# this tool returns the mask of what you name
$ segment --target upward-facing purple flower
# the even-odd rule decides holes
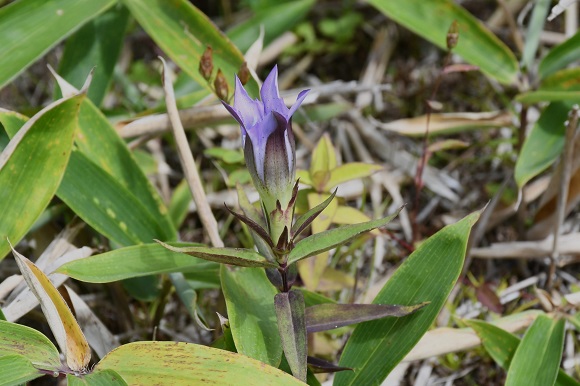
[[[233,107],[223,102],[224,105],[241,126],[242,142],[246,163],[252,177],[254,184],[259,192],[268,210],[272,210],[277,200],[284,206],[288,204],[295,181],[295,147],[291,124],[291,118],[306,96],[309,90],[301,91],[293,107],[287,108],[279,94],[277,80],[277,66],[275,66],[266,79],[260,91],[261,101],[250,97],[236,75],[236,81]]]

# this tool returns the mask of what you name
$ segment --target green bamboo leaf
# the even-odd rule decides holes
[[[542,386],[553,385],[556,379],[561,359],[564,341],[565,323],[565,319],[554,320],[545,315],[539,315],[527,331],[515,352],[508,370],[506,382],[506,386]]]
[[[360,234],[385,225],[398,215],[398,210],[397,213],[387,217],[359,224],[347,225],[312,235],[298,242],[288,256],[288,265],[308,257],[313,256],[347,242]]]
[[[113,370],[108,369],[106,370],[95,371],[88,374],[78,376],[71,374],[67,374],[67,386],[126,386],[127,384],[119,374]]]
[[[562,43],[552,48],[548,54],[541,61],[538,68],[538,75],[543,79],[559,70],[576,61],[577,61],[580,56],[580,32],[577,33]]]
[[[518,187],[522,188],[526,183],[549,167],[557,158],[561,153],[564,143],[565,126],[564,123],[572,106],[572,103],[566,102],[553,102],[544,109],[524,143],[515,166],[515,179]]]
[[[200,58],[209,44],[213,49],[213,63],[216,70],[221,69],[229,84],[230,94],[234,91],[233,75],[237,73],[244,61],[243,55],[239,51],[222,32],[218,30],[206,15],[186,0],[167,1],[163,0],[153,0],[145,2],[141,0],[122,0],[143,28],[169,57],[186,73],[201,85],[211,91],[210,87],[207,82],[198,71]],[[255,81],[251,80],[246,87],[252,93],[257,94],[258,89]]]
[[[246,356],[200,345],[180,342],[157,341],[155,342],[136,342],[121,346],[110,353],[97,364],[96,370],[110,369],[119,373],[128,384],[137,385],[148,385],[159,384],[180,386],[210,384],[223,385],[265,385],[296,386],[304,384],[282,371]]]
[[[86,155],[78,151],[73,151],[70,162],[57,194],[73,211],[95,230],[122,246],[151,242],[155,239],[164,236],[167,230],[161,227],[156,220],[133,193],[121,185],[119,181],[89,160]]]
[[[0,385],[18,385],[25,384],[29,381],[43,376],[44,374],[34,367],[30,361],[25,356],[13,354],[14,355],[9,355],[0,357],[0,369],[4,369],[0,373]]]
[[[355,372],[337,373],[334,384],[338,386],[353,385],[378,385],[412,348],[429,328],[439,313],[458,278],[464,263],[467,244],[471,228],[479,217],[479,211],[466,217],[455,224],[447,226],[425,241],[403,262],[374,300],[373,304],[393,303],[398,304],[417,304],[428,301],[430,305],[421,311],[402,318],[388,318],[364,323],[357,326],[347,343],[338,365],[353,368]]]
[[[307,336],[305,318],[305,307],[304,298],[301,292],[297,290],[291,290],[290,292],[278,293],[274,299],[274,303],[276,312],[278,329],[286,359],[293,375],[300,380],[306,383],[307,373]]]
[[[190,190],[186,180],[184,178],[175,188],[172,193],[171,199],[168,208],[168,212],[172,222],[175,228],[179,228],[185,219],[189,210],[189,206],[192,201],[192,194]]]
[[[0,321],[0,357],[17,354],[23,356],[28,360],[37,368],[53,371],[57,371],[61,366],[60,356],[58,351],[51,341],[43,334],[29,327],[5,321]],[[0,374],[5,372],[0,371]]]
[[[267,260],[258,253],[250,249],[234,248],[195,247],[174,247],[161,241],[155,240],[161,245],[171,251],[196,257],[202,259],[223,264],[227,264],[244,267],[278,268],[276,264]]]
[[[108,252],[69,262],[60,267],[57,271],[78,280],[94,283],[103,283],[116,281],[134,277],[173,272],[192,272],[215,269],[216,265],[194,257],[175,253],[156,243],[136,245],[117,249]],[[201,244],[172,243],[173,246],[184,247]]]
[[[368,0],[369,3],[376,7],[390,18],[440,47],[445,49],[447,32],[454,21],[458,22],[459,41],[453,52],[459,54],[468,62],[479,67],[485,74],[505,84],[511,84],[517,80],[518,70],[518,64],[514,55],[506,45],[502,42],[479,21],[464,9],[451,0],[408,0],[401,2],[397,2],[390,0]]]
[[[264,46],[268,45],[276,38],[292,28],[303,19],[315,2],[314,0],[298,0],[274,5],[260,9],[250,18],[242,23],[231,28],[225,31],[235,45],[243,52],[247,51],[252,44],[258,39],[260,32],[260,26],[264,27]]]
[[[7,239],[16,245],[26,233],[48,205],[61,181],[69,160],[77,127],[77,114],[84,94],[73,97],[59,100],[48,106],[31,118],[11,140],[0,156],[0,226],[0,260],[4,257],[10,249]]]
[[[543,90],[538,90],[516,95],[516,101],[526,104],[533,104],[541,102],[548,102],[567,101],[573,103],[580,103],[580,91],[553,91]]]
[[[273,366],[277,367],[280,363],[282,352],[282,347],[276,323],[276,315],[273,301],[277,291],[268,280],[263,269],[247,268],[232,269],[222,264],[220,271],[222,288],[226,302],[231,331],[238,352]]]
[[[323,331],[372,320],[380,319],[386,317],[400,317],[405,316],[418,310],[427,305],[428,301],[424,303],[412,306],[387,305],[377,304],[335,304],[329,303],[313,306],[306,308],[306,324],[308,333]]]
[[[464,320],[464,322],[476,332],[480,338],[484,347],[493,360],[505,370],[508,369],[514,354],[517,348],[520,343],[520,339],[514,335],[492,324],[477,320]],[[578,386],[580,383],[568,375],[561,369],[559,369],[555,385],[560,386]]]
[[[0,9],[0,69],[0,88],[4,86],[58,43],[88,21],[94,18],[114,4],[116,0],[54,0],[50,1],[22,1],[14,2]]]
[[[524,49],[521,61],[523,68],[529,69],[535,58],[539,43],[540,35],[543,30],[551,0],[536,0],[527,31]]]
[[[79,149],[83,153],[93,162],[125,188],[141,203],[145,210],[153,219],[151,227],[157,226],[159,233],[157,237],[167,240],[176,240],[177,232],[171,221],[168,211],[157,192],[139,166],[134,156],[107,119],[91,101],[85,100],[81,107],[79,115],[79,124],[80,130],[75,142]],[[122,221],[127,222],[131,219],[118,217]],[[151,239],[141,239],[140,242],[151,242]]]
[[[120,53],[127,25],[129,13],[125,7],[117,5],[87,23],[66,40],[63,54],[61,59],[58,73],[71,84],[78,88],[82,86],[88,73],[94,68],[93,80],[87,94],[89,99],[96,105],[100,105],[110,84],[114,68]]]

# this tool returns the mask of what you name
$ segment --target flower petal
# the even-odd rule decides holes
[[[251,141],[252,145],[254,159],[256,172],[258,177],[261,181],[265,181],[264,176],[264,168],[266,153],[266,148],[269,136],[277,129],[278,124],[279,124],[273,113],[269,113],[260,121],[254,126],[247,130],[247,134]]]
[[[245,138],[247,134],[243,121],[234,108],[226,103],[222,100],[220,100],[222,104],[240,125],[242,136],[242,147],[244,146],[245,142]]]
[[[258,122],[263,115],[262,110],[263,112],[262,104],[260,101],[252,99],[247,93],[237,76],[235,76],[236,82],[234,96],[234,108],[241,120],[240,124],[247,130]]]
[[[276,129],[269,135],[266,145],[264,171],[264,180],[267,182],[269,190],[271,183],[274,191],[283,192],[288,185],[293,186],[295,157],[293,138],[289,135],[290,127],[285,117],[273,111],[272,115],[277,122]]]
[[[299,93],[296,101],[290,109],[291,110],[289,110],[288,121],[300,106],[306,97],[310,90],[308,89],[304,90]]]
[[[278,87],[278,74],[277,65],[276,65],[265,80],[260,91],[261,98],[264,108],[264,114],[267,114],[269,112],[274,111],[282,115],[287,119],[289,118],[288,109],[279,94]]]

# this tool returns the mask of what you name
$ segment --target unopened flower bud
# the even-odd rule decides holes
[[[228,99],[229,91],[228,85],[226,79],[221,70],[219,68],[216,77],[214,81],[214,86],[216,94],[221,100],[226,100]]]
[[[207,46],[207,47],[202,56],[200,60],[199,67],[199,71],[202,76],[203,76],[208,82],[211,77],[213,71],[213,67],[212,50],[211,46]]]
[[[454,49],[458,42],[459,37],[457,20],[454,20],[451,25],[447,33],[446,38],[447,49],[450,51]]]
[[[247,66],[247,62],[244,62],[240,68],[239,72],[238,73],[238,78],[239,78],[242,85],[246,85],[250,78],[250,72]]]

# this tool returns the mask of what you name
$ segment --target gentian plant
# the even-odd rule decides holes
[[[257,251],[252,249],[193,247],[179,248],[161,243],[170,250],[225,264],[247,267],[265,268],[268,279],[279,290],[274,299],[274,304],[282,347],[293,375],[305,382],[307,374],[307,363],[319,365],[321,360],[307,357],[307,333],[321,331],[388,316],[403,316],[422,308],[426,303],[408,306],[373,304],[322,304],[306,308],[302,292],[292,288],[297,276],[296,262],[318,255],[353,239],[362,233],[384,226],[392,220],[396,215],[357,224],[349,224],[299,239],[301,235],[334,199],[336,191],[325,200],[295,219],[294,212],[298,190],[298,182],[295,177],[296,160],[291,118],[308,94],[308,90],[302,91],[292,107],[288,108],[280,96],[277,83],[277,67],[274,67],[262,86],[259,100],[250,98],[237,75],[233,106],[222,102],[226,108],[240,125],[245,160],[255,186],[260,196],[261,213],[248,200],[242,188],[238,189],[239,204],[243,213],[228,210],[251,229]],[[323,367],[330,371],[342,370],[326,363]]]

